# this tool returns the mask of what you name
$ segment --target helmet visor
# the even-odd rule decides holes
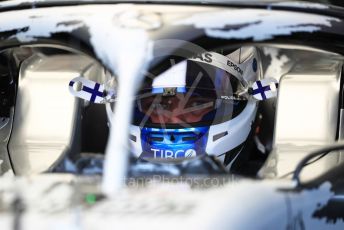
[[[212,65],[191,60],[187,60],[176,65],[171,68],[152,80],[148,78],[136,97],[136,106],[134,119],[134,123],[144,126],[146,125],[167,127],[179,125],[185,127],[207,125],[221,122],[233,118],[246,104],[246,98],[238,96],[239,92],[243,89],[239,80],[224,70]]]

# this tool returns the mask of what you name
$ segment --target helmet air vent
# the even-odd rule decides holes
[[[229,134],[228,133],[226,130],[225,132],[219,133],[213,136],[213,141],[215,141]]]
[[[198,137],[195,135],[193,136],[187,136],[182,138],[183,141],[193,141],[197,140]]]
[[[135,142],[137,141],[137,139],[135,135],[130,134],[130,140],[131,140]]]
[[[171,133],[170,140],[172,142],[174,142],[176,139],[174,135],[172,134]]]

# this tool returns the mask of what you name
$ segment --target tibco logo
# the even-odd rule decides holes
[[[178,150],[174,152],[175,151],[170,150],[152,149],[150,150],[153,151],[154,155],[154,158],[189,158],[196,157],[196,152],[194,149],[182,150]]]

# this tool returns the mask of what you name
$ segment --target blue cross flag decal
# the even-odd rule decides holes
[[[251,92],[250,93],[255,99],[260,100],[264,100],[278,96],[277,95],[278,83],[276,79],[270,78],[265,79],[259,80],[253,83]]]
[[[73,79],[69,82],[69,90],[72,95],[83,99],[89,101],[96,103],[105,103],[104,96],[104,85],[100,84],[84,78],[82,77],[78,77]],[[76,83],[77,85],[78,83],[78,87],[74,87]]]

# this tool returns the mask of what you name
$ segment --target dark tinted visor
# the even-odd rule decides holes
[[[136,105],[134,119],[134,124],[142,126],[153,126],[166,127],[175,126],[190,127],[218,123],[233,118],[233,116],[243,109],[246,104],[246,99],[238,96],[238,92],[242,89],[239,80],[227,72],[217,67],[204,63],[187,60],[185,68],[178,72],[169,75],[165,75],[163,80],[160,79],[159,85],[155,84],[154,80],[147,79],[143,86],[136,97]],[[172,77],[181,79],[177,85]],[[174,83],[168,84],[170,79]]]

